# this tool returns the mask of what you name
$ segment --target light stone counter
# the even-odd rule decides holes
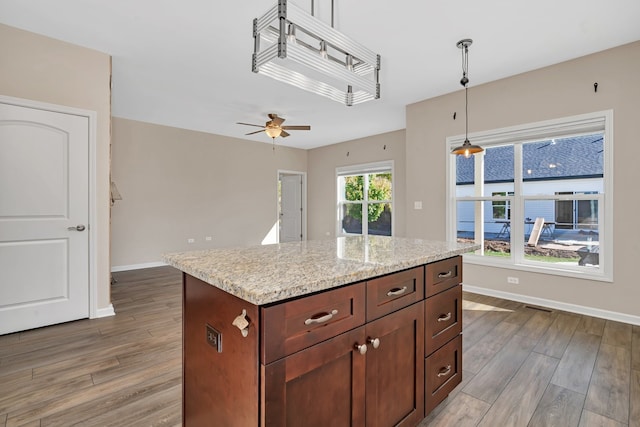
[[[327,240],[305,241],[231,249],[216,249],[165,254],[163,258],[167,263],[191,275],[253,304],[262,305],[368,279],[458,255],[478,249],[480,245],[415,239],[377,236],[351,236]]]

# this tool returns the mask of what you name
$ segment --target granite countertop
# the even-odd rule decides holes
[[[378,236],[350,236],[327,240],[306,241],[228,249],[215,249],[164,254],[163,258],[168,264],[242,299],[257,305],[262,305],[368,279],[458,255],[478,249],[479,245],[473,244]]]

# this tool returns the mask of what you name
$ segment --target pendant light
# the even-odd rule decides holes
[[[467,158],[474,154],[484,151],[484,149],[477,145],[471,144],[468,138],[468,85],[469,81],[468,76],[468,47],[473,43],[472,39],[462,39],[455,45],[462,50],[462,63],[463,75],[460,81],[461,85],[463,85],[465,89],[465,139],[462,145],[454,148],[451,152],[451,154],[458,155],[463,155]]]

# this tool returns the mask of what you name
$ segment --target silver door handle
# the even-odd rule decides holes
[[[76,226],[74,226],[68,227],[68,230],[71,231],[84,231],[86,227],[84,225],[80,224]]]

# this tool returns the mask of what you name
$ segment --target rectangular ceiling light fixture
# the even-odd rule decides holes
[[[303,10],[287,0],[278,0],[277,4],[259,18],[253,20],[254,50],[252,61],[252,71],[326,97],[349,106],[380,98],[379,74],[380,66],[380,55],[376,54]]]

